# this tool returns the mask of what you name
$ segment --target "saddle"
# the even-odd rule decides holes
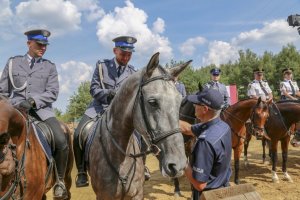
[[[80,131],[79,129],[79,137],[78,135],[79,141],[79,146],[81,150],[85,150],[86,142],[88,139],[88,138],[92,131],[92,128],[94,125],[96,121],[97,123],[98,117],[91,119],[84,124],[81,129]]]

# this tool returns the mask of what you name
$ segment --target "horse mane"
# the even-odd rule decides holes
[[[293,100],[289,99],[287,100],[280,100],[275,103],[281,104],[284,103],[300,103],[300,100]]]

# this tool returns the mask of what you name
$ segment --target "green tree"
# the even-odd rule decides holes
[[[66,113],[64,117],[69,121],[73,121],[76,119],[81,117],[84,113],[87,107],[92,100],[92,98],[89,92],[90,88],[90,82],[88,81],[81,83],[78,89],[70,98],[70,102],[67,108],[67,109]]]

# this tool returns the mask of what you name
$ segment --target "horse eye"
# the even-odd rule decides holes
[[[156,108],[160,106],[158,104],[156,100],[157,99],[149,99],[148,102],[152,107],[156,107]]]

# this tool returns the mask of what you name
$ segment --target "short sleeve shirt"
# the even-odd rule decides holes
[[[250,96],[255,96],[260,97],[264,100],[268,99],[269,97],[269,95],[265,95],[265,93],[261,87],[263,86],[267,93],[268,94],[272,93],[272,91],[269,86],[267,82],[262,80],[261,83],[263,85],[261,86],[258,80],[255,80],[253,81],[248,85],[248,89],[247,94],[250,98]]]
[[[288,94],[292,95],[293,94],[292,85],[296,93],[297,92],[299,91],[299,89],[298,85],[296,81],[286,80],[285,80],[280,83],[280,87],[281,95],[284,95],[283,91],[284,92],[285,90]]]
[[[231,175],[231,168],[230,164],[231,158],[231,132],[230,128],[227,123],[226,123],[219,118],[217,118],[206,123],[193,125],[192,128],[193,133],[196,135],[197,139],[192,153],[193,155],[193,159],[191,164],[193,172],[193,178],[200,182],[205,182],[208,184],[204,190],[213,189],[227,186]]]

